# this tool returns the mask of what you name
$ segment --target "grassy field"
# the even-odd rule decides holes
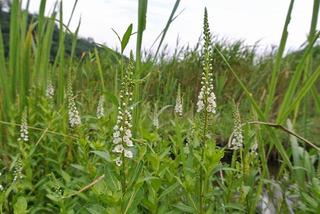
[[[316,30],[320,0],[314,0],[313,11],[309,34],[305,46],[298,52],[284,55],[294,0],[290,2],[278,49],[261,56],[254,47],[248,47],[242,42],[227,42],[216,39],[212,34],[208,20],[208,11],[204,9],[203,37],[196,47],[177,47],[172,56],[160,51],[167,31],[175,17],[180,0],[176,1],[167,24],[159,38],[159,46],[155,54],[145,53],[141,50],[148,0],[139,0],[138,17],[138,26],[130,25],[124,35],[119,35],[119,54],[101,45],[92,51],[77,55],[78,30],[70,32],[68,24],[63,23],[62,5],[58,4],[49,18],[44,16],[46,1],[41,2],[37,19],[31,20],[27,10],[22,10],[20,0],[13,0],[10,11],[10,33],[7,39],[0,33],[0,213],[67,213],[111,213],[201,213],[320,213],[320,77],[319,49],[316,45],[320,33]],[[122,55],[132,34],[137,31],[136,53],[126,57]],[[52,41],[57,24],[59,29],[57,42]],[[52,57],[53,42],[56,49]]]

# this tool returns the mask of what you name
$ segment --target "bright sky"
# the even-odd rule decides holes
[[[286,15],[290,0],[181,0],[178,13],[184,9],[184,12],[173,22],[165,39],[164,43],[168,44],[170,50],[175,50],[177,38],[179,38],[179,45],[186,45],[195,46],[202,31],[203,16],[204,6],[208,8],[210,28],[214,35],[231,40],[243,39],[247,45],[252,45],[260,39],[261,50],[279,43]],[[97,43],[103,43],[112,48],[119,47],[119,43],[111,28],[115,29],[122,36],[130,22],[134,24],[134,32],[137,28],[137,14],[138,0],[79,0],[77,8],[71,25],[71,29],[75,29],[81,16],[81,22],[80,35],[83,37],[92,37]],[[170,14],[175,2],[174,0],[148,0],[147,25],[143,40],[143,48],[149,50],[153,42],[164,27]],[[289,28],[289,36],[287,45],[287,49],[296,49],[305,41],[309,30],[312,12],[313,0],[296,0],[294,7],[292,19]],[[64,19],[66,24],[71,12],[74,0],[63,0],[64,4]],[[41,0],[31,0],[30,10],[33,12],[37,11]],[[128,49],[135,49],[135,41],[136,37],[133,37],[129,44]],[[55,1],[55,0],[47,0],[48,4],[47,15]]]

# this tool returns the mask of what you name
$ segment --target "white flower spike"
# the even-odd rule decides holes
[[[20,134],[20,138],[19,136],[18,141],[21,141],[28,142],[29,140],[28,123],[27,124],[28,116],[27,118],[28,114],[27,116],[28,112],[27,114],[27,108],[25,108],[22,115],[21,119]]]
[[[121,86],[120,95],[120,104],[118,108],[118,113],[116,125],[113,128],[113,142],[115,145],[112,152],[117,154],[119,156],[115,160],[116,166],[121,166],[124,160],[122,158],[124,157],[129,159],[133,159],[133,153],[126,148],[133,147],[132,134],[131,130],[132,126],[132,107],[130,106],[132,101],[132,95],[133,95],[132,91],[133,85],[132,78],[134,66],[133,62],[133,55],[131,55],[129,64]]]
[[[96,112],[98,120],[99,119],[100,119],[104,117],[105,116],[104,109],[104,96],[102,96],[104,95],[100,96],[97,108],[97,112]]]
[[[73,128],[80,125],[81,123],[81,118],[78,110],[77,109],[73,93],[72,88],[72,84],[70,79],[68,82],[67,92],[68,104],[68,108],[69,124],[71,128]]]

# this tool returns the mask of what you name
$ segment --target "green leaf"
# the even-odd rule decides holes
[[[301,193],[303,198],[304,198],[305,202],[306,200],[307,202],[310,206],[314,208],[318,207],[318,205],[317,201],[313,198],[311,197],[307,194],[303,192]]]
[[[97,155],[105,160],[109,162],[111,162],[110,158],[110,154],[108,152],[100,151],[91,151],[91,153],[93,153]]]
[[[19,197],[17,201],[14,205],[14,214],[23,214],[27,213],[27,200],[23,197]]]
[[[133,24],[130,24],[127,29],[125,33],[122,38],[121,43],[121,53],[123,53],[127,45],[132,34]]]
[[[75,164],[71,164],[71,168],[72,167],[79,170],[83,172],[87,172],[85,167],[81,165]]]
[[[125,214],[130,213],[137,213],[136,210],[137,205],[141,202],[144,197],[143,193],[143,189],[141,188],[136,188],[135,190],[130,193],[132,194],[128,194],[125,196],[129,198],[128,199],[124,201],[126,205],[126,207],[123,213]]]
[[[167,33],[171,23],[173,22],[175,18],[174,15],[176,11],[177,10],[180,3],[180,0],[176,0],[175,4],[172,10],[168,20],[165,27],[162,32],[162,36],[160,41],[156,52],[155,57],[156,58],[159,52],[161,46]]]
[[[70,183],[71,179],[71,176],[66,172],[62,170],[61,171],[61,175],[66,182],[66,183]]]
[[[181,202],[180,202],[177,204],[172,206],[184,212],[189,213],[195,213],[195,211],[192,207],[188,206]]]
[[[225,205],[224,208],[231,209],[235,211],[236,210],[244,212],[246,211],[238,204],[233,203],[229,203]]]
[[[144,165],[142,161],[140,161],[136,167],[135,166],[134,172],[130,173],[130,176],[131,178],[128,185],[129,188],[134,186],[134,185],[137,181],[142,171],[143,167],[143,165]]]
[[[181,185],[177,182],[175,183],[169,187],[165,189],[167,190],[163,191],[159,198],[160,199],[165,196],[172,192],[173,191],[179,186]]]
[[[94,214],[106,213],[106,209],[100,205],[96,204],[94,205],[93,205],[89,207],[88,207],[85,209],[89,212],[87,213]]]

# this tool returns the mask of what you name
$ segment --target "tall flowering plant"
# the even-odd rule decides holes
[[[202,124],[201,129],[202,133],[201,134],[201,145],[200,149],[201,155],[200,160],[202,165],[204,158],[204,153],[206,145],[205,143],[207,139],[207,131],[208,129],[210,116],[216,113],[216,97],[214,92],[213,83],[213,78],[212,55],[212,46],[211,37],[208,20],[208,15],[207,10],[205,7],[204,16],[204,41],[203,52],[202,65],[203,69],[201,77],[201,88],[198,96],[197,107],[197,111],[200,115]],[[200,213],[204,213],[204,190],[205,192],[203,181],[204,183],[204,170],[202,166],[200,166],[199,173],[200,177],[199,178],[199,209]]]
[[[120,97],[120,101],[118,109],[118,113],[116,125],[114,126],[113,139],[114,149],[111,151],[115,153],[119,156],[115,160],[116,166],[121,166],[123,163],[125,158],[129,158],[129,159],[133,158],[133,154],[130,148],[133,147],[132,134],[132,111],[133,109],[131,105],[132,104],[133,86],[132,76],[133,76],[134,65],[133,54],[131,53],[130,57],[130,61],[127,67],[126,72],[123,79],[121,84]]]

